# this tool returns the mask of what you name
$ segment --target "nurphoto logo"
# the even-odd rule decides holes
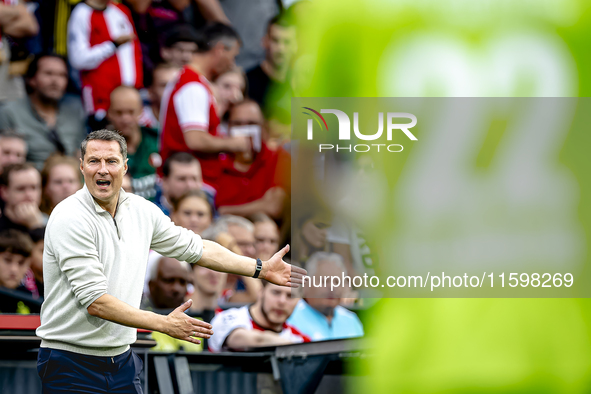
[[[345,112],[335,109],[321,109],[319,112],[309,107],[301,107],[311,112],[304,112],[302,113],[311,117],[307,121],[307,140],[313,140],[314,130],[314,119],[321,130],[325,130],[329,133],[329,129],[325,118],[320,114],[332,114],[336,116],[338,121],[338,137],[339,141],[351,141],[351,122],[349,117]],[[386,128],[386,141],[392,141],[395,131],[400,131],[412,141],[417,141],[417,137],[409,130],[417,124],[417,120],[416,116],[410,113],[396,112],[388,112],[386,116],[387,121]],[[379,153],[381,148],[389,152],[401,152],[404,146],[397,144],[373,143],[375,144],[351,144],[347,145],[319,144],[319,152],[334,150],[337,152],[341,151],[356,152],[367,152],[375,148]],[[365,141],[376,141],[382,137],[384,130],[384,112],[378,112],[378,130],[373,134],[362,134],[359,128],[359,112],[353,112],[353,131],[356,138]],[[406,119],[411,121],[406,123],[398,123],[400,119]]]

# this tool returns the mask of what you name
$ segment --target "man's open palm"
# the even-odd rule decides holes
[[[297,288],[302,284],[303,278],[307,273],[306,269],[291,265],[283,261],[283,257],[289,250],[291,246],[287,245],[282,249],[276,253],[268,260],[263,265],[263,271],[261,276],[266,280],[277,285]]]

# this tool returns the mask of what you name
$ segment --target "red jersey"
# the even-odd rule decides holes
[[[143,88],[143,79],[142,58],[140,44],[137,38],[118,47],[114,45],[113,40],[123,35],[133,34],[137,37],[131,14],[128,8],[121,4],[109,2],[104,10],[95,10],[85,3],[78,4],[72,12],[68,25],[68,55],[71,66],[80,71],[82,86],[82,96],[87,113],[91,114],[96,113],[99,117],[104,115],[109,106],[111,92],[120,85],[132,86],[138,89]]]
[[[252,330],[265,331],[265,329],[259,326],[252,318],[249,311],[249,305],[238,308],[233,308],[220,312],[212,319],[211,323],[214,333],[212,337],[208,340],[208,346],[210,351],[217,352],[224,350],[224,344],[228,336],[236,329],[241,328],[247,330]],[[283,323],[282,330],[276,334],[283,338],[288,339],[294,343],[306,343],[311,342],[310,338],[288,323]]]
[[[260,199],[270,189],[277,186],[282,188],[289,194],[289,182],[290,174],[286,171],[290,161],[289,154],[284,150],[270,151],[263,142],[261,152],[257,153],[253,162],[247,172],[238,171],[234,166],[233,156],[229,155],[221,160],[221,171],[218,182],[215,202],[217,207],[231,205],[240,205]]]
[[[175,79],[168,84],[164,92],[160,112],[161,116],[160,123],[162,130],[160,144],[160,155],[164,163],[171,154],[178,152],[189,152],[198,159],[201,165],[204,183],[216,187],[220,169],[220,164],[217,153],[203,153],[190,150],[185,141],[184,132],[191,130],[205,130],[214,137],[218,137],[217,129],[220,122],[215,107],[215,100],[209,83],[206,78],[196,72],[190,66],[185,66],[179,73]],[[162,176],[160,168],[158,173]]]

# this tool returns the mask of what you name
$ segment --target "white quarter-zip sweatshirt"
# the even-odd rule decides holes
[[[136,329],[111,322],[89,314],[87,308],[102,295],[109,294],[138,309],[140,305],[149,250],[152,249],[163,255],[196,264],[203,252],[203,244],[200,236],[191,231],[175,225],[156,205],[138,196],[120,191],[118,206],[114,217],[96,203],[86,186],[82,189],[56,206],[51,215],[46,229],[43,261],[45,296],[41,311],[41,325],[36,332],[42,339],[41,347],[51,348],[98,356],[114,356],[125,352],[136,339]]]

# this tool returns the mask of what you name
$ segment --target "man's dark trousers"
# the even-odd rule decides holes
[[[101,393],[142,394],[140,375],[142,371],[143,365],[141,358],[130,349],[121,355],[110,357],[91,356],[60,350],[45,348],[40,348],[38,357],[37,370],[42,382],[43,394],[81,393],[96,394]]]

